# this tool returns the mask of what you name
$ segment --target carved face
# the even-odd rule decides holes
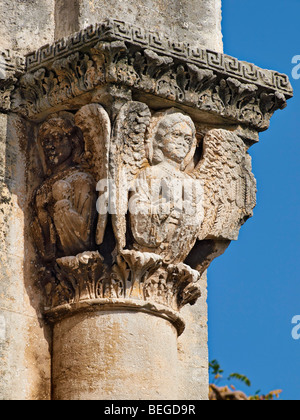
[[[178,122],[171,127],[170,131],[165,134],[162,138],[162,146],[161,148],[163,152],[165,157],[168,158],[177,163],[181,163],[186,157],[191,150],[193,143],[193,132],[191,127],[185,122]]]
[[[72,142],[70,138],[60,127],[54,127],[48,131],[42,139],[41,143],[44,151],[46,160],[51,167],[55,167],[59,166],[66,161],[72,156]]]
[[[166,160],[170,161],[181,170],[184,170],[192,159],[197,145],[196,132],[196,128],[194,123],[190,117],[174,107],[169,110],[157,113],[153,116],[151,126],[149,129],[148,138],[148,152],[149,160],[152,165],[156,165]]]

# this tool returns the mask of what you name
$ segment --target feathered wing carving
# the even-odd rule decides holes
[[[126,215],[128,210],[129,192],[133,185],[133,183],[140,171],[149,165],[146,154],[145,135],[150,123],[151,115],[149,107],[145,103],[131,101],[123,105],[118,115],[114,126],[110,152],[109,170],[112,183],[110,192],[112,220],[118,251],[122,251],[126,245]]]
[[[204,189],[204,207],[205,217],[199,231],[198,240],[211,239],[237,240],[240,227],[244,224],[247,219],[253,215],[253,210],[256,204],[256,181],[252,173],[251,158],[248,154],[246,145],[240,137],[234,133],[223,129],[212,129],[205,135],[203,143],[203,157],[192,175],[201,181]]]
[[[98,207],[98,214],[99,212],[96,236],[96,242],[98,245],[102,244],[107,223],[108,213],[107,214],[108,196],[109,172],[109,154],[111,131],[111,122],[108,114],[102,106],[98,104],[90,104],[81,108],[77,113],[75,117],[75,123],[83,132],[85,143],[85,160],[88,161],[90,169],[92,172],[95,180],[98,184],[97,188],[99,192],[99,201],[102,205],[100,210]]]

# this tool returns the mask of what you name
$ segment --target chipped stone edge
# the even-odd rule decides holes
[[[74,303],[61,305],[52,309],[46,308],[44,314],[48,322],[55,323],[63,319],[74,315],[81,312],[95,312],[118,311],[122,310],[128,312],[141,312],[153,315],[171,322],[176,329],[179,337],[185,331],[185,322],[178,312],[164,306],[151,301],[140,301],[132,299],[89,299]]]

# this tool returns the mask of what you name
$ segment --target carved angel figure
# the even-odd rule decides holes
[[[81,157],[84,152],[84,145],[82,132],[71,119],[58,117],[51,119],[41,125],[38,136],[39,143],[43,151],[48,177],[36,192],[35,201],[36,218],[33,224],[33,231],[38,248],[43,258],[47,262],[54,261],[57,257],[74,256],[85,251],[91,251],[95,249],[95,231],[94,226],[96,215],[96,191],[95,182],[92,176],[84,171],[81,166]]]
[[[203,219],[203,189],[200,181],[194,180],[186,170],[194,155],[197,143],[195,126],[190,117],[175,109],[169,109],[154,116],[150,125],[147,139],[148,157],[150,165],[140,172],[130,199],[130,224],[133,236],[136,242],[134,247],[140,251],[153,252],[161,255],[166,264],[180,263],[185,260],[196,240],[198,231]]]
[[[197,139],[195,126],[191,118],[180,110],[173,108],[152,115],[147,105],[140,102],[128,102],[121,109],[115,123],[110,148],[109,172],[114,185],[110,192],[113,212],[112,220],[119,254],[126,249],[157,254],[163,257],[163,261],[166,265],[183,263],[197,242],[205,239],[228,240],[236,239],[240,227],[252,214],[255,203],[256,184],[251,171],[251,159],[247,152],[247,147],[241,138],[233,132],[219,129],[208,130],[204,136],[202,145],[203,151],[200,160],[196,160]]]
[[[178,109],[173,108],[152,114],[148,106],[140,102],[129,101],[121,107],[111,130],[111,121],[105,109],[99,104],[90,104],[82,107],[75,115],[53,117],[40,126],[38,138],[44,156],[47,178],[35,194],[36,215],[33,225],[35,240],[46,266],[50,266],[50,280],[46,279],[50,295],[59,296],[54,302],[73,302],[88,298],[119,296],[155,301],[178,310],[186,303],[194,304],[200,295],[199,284],[200,275],[214,257],[215,248],[201,242],[224,242],[226,248],[230,240],[236,239],[241,226],[252,214],[255,203],[256,184],[251,171],[251,160],[244,142],[235,132],[219,129],[205,129],[198,137],[195,124],[189,115]]]

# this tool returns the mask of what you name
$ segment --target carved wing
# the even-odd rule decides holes
[[[105,206],[105,211],[98,210],[99,215],[96,236],[96,241],[99,246],[103,241],[104,235],[107,223],[108,214],[107,212],[108,194],[109,172],[109,152],[111,132],[111,122],[108,114],[102,106],[98,104],[91,104],[83,107],[78,111],[75,117],[75,123],[83,132],[85,144],[85,159],[88,161],[90,170],[91,170],[95,180],[98,184],[97,189],[99,192],[99,198],[98,203],[101,202]]]
[[[253,215],[253,210],[256,204],[256,182],[252,173],[251,158],[248,154],[246,145],[240,137],[234,133],[221,129],[215,129],[210,131],[205,135],[203,143],[203,157],[192,175],[201,181],[204,189],[204,211],[205,217],[199,232],[198,240],[213,239],[237,240],[240,227],[244,224],[247,219]]]
[[[117,244],[118,251],[122,251],[125,247],[126,243],[126,215],[128,210],[129,196],[129,192],[133,185],[133,182],[137,177],[140,171],[149,165],[146,153],[145,136],[147,129],[150,125],[151,113],[149,108],[145,103],[131,101],[123,105],[118,115],[114,126],[111,144],[109,168],[112,182],[110,193],[112,221]]]

